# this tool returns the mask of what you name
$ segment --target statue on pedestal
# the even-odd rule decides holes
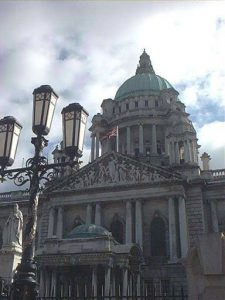
[[[9,216],[7,220],[3,229],[3,247],[6,246],[18,246],[22,247],[22,235],[23,221],[23,217],[22,213],[19,209],[18,204],[15,204],[13,208],[13,211]]]

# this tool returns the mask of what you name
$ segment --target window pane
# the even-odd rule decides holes
[[[11,158],[14,160],[16,152],[17,145],[19,136],[16,134],[14,134],[13,137],[12,144],[11,148],[10,157]]]
[[[0,145],[0,155],[1,157],[4,156],[4,148],[5,144],[6,132],[0,132],[0,142],[1,140]]]
[[[85,130],[85,124],[82,122],[81,121],[80,134],[79,144],[78,148],[82,151],[83,149],[83,145]]]
[[[53,116],[54,111],[54,107],[56,107],[51,103],[50,102],[48,117],[46,125],[46,127],[50,129],[51,124]]]
[[[65,147],[68,147],[72,145],[72,141],[73,129],[73,120],[67,120],[66,123],[66,130],[65,143]]]
[[[78,138],[79,128],[79,124],[80,120],[76,120],[75,133],[75,142],[74,146],[78,146]]]
[[[41,120],[42,106],[43,102],[41,101],[37,101],[35,105],[35,120],[34,125],[39,125]]]
[[[12,133],[13,134],[10,130],[10,132],[8,132],[7,144],[6,151],[6,156],[9,157],[10,157],[10,145],[12,137]]]

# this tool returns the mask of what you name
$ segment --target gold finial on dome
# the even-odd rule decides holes
[[[136,70],[136,74],[140,74],[147,73],[155,74],[154,70],[151,63],[150,56],[146,53],[145,48],[144,50],[141,56],[140,55],[139,65],[138,65]]]

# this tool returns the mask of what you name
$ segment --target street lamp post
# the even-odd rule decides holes
[[[46,157],[42,156],[42,150],[49,144],[44,136],[48,134],[50,130],[55,107],[58,96],[49,85],[44,85],[34,90],[33,95],[33,122],[32,129],[36,136],[31,139],[31,143],[34,145],[35,151],[34,157],[27,160],[25,168],[11,169],[6,168],[12,165],[14,161],[20,133],[22,127],[16,119],[12,117],[6,117],[0,120],[0,180],[3,181],[5,177],[14,180],[15,184],[22,185],[28,182],[30,183],[29,192],[29,202],[27,223],[26,223],[21,262],[17,267],[14,277],[11,290],[11,300],[34,300],[37,296],[36,267],[34,259],[34,248],[37,220],[38,198],[40,190],[40,184],[42,180],[50,180],[55,172],[56,173],[62,168],[69,165],[71,167],[78,163],[74,158],[82,155],[84,137],[86,122],[88,114],[80,104],[74,103],[69,105],[62,110],[63,129],[63,143],[65,152],[69,157],[69,161],[61,163],[49,164]]]

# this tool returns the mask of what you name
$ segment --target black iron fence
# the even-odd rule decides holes
[[[74,297],[37,297],[37,300],[188,300],[188,296],[183,294],[178,294],[176,295],[161,295],[141,296],[114,296],[94,297],[78,297],[80,298]],[[10,300],[10,297],[6,295],[0,295],[0,300]]]
[[[188,296],[183,294],[176,294],[174,295],[163,295],[135,296],[116,296],[88,297],[78,297],[80,298],[74,297],[38,297],[37,300],[188,300]]]

